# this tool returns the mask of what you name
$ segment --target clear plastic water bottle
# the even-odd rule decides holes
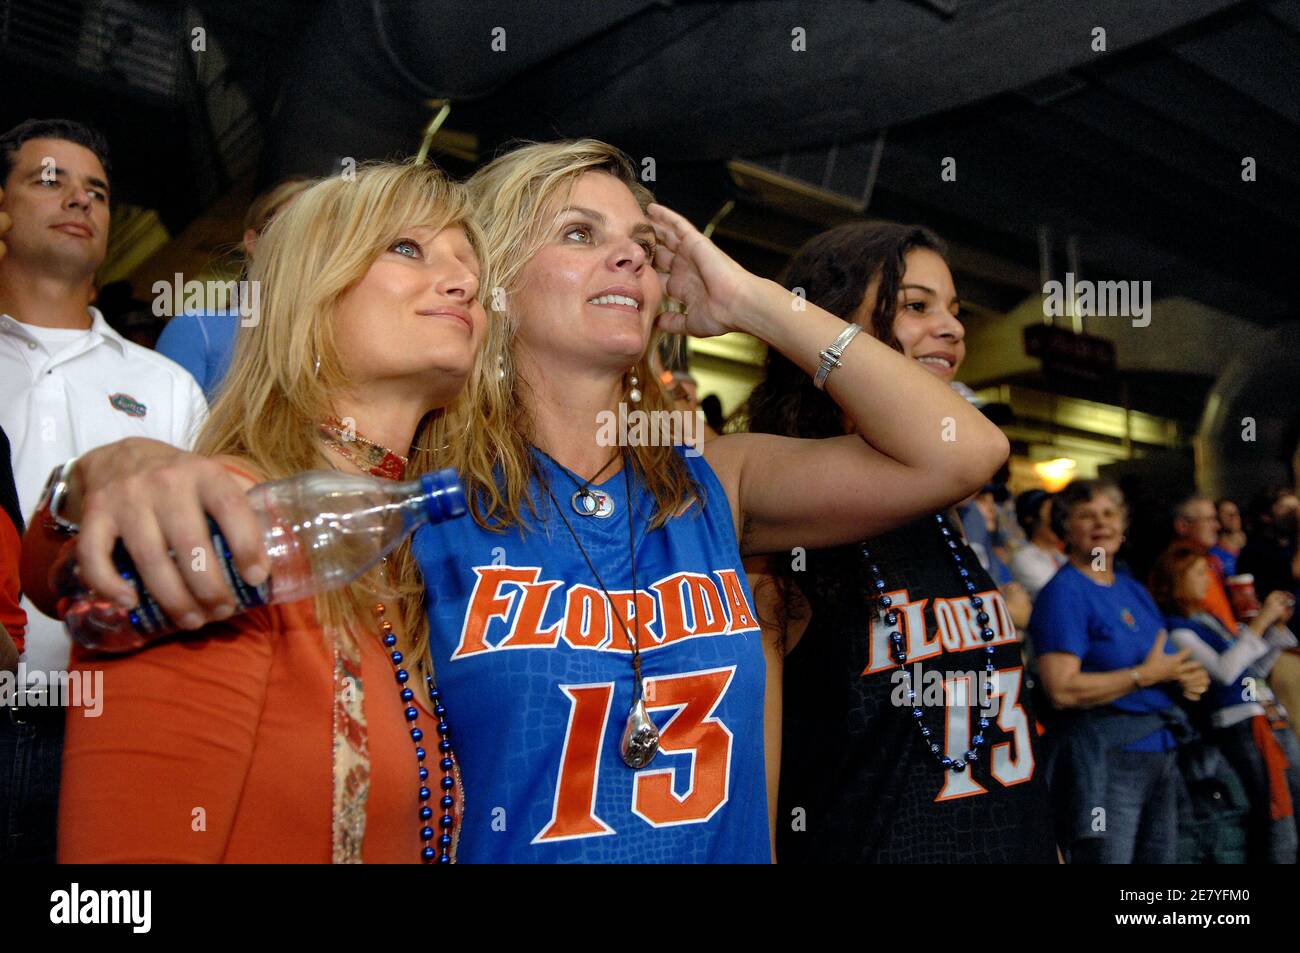
[[[214,520],[208,519],[213,549],[203,557],[214,561],[234,591],[240,612],[267,604],[297,601],[345,586],[365,574],[422,524],[442,522],[466,513],[463,487],[455,471],[447,468],[404,482],[334,471],[313,471],[255,486],[248,491],[249,501],[265,527],[265,547],[270,560],[270,576],[261,586],[251,586],[239,577],[225,538]],[[85,647],[106,652],[129,652],[178,629],[144,587],[128,553],[120,540],[112,555],[118,571],[136,590],[139,604],[131,610],[75,587],[63,620],[72,638]],[[75,580],[75,564],[70,562],[58,571],[62,580]]]

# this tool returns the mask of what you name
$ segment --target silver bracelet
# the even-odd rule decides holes
[[[814,376],[814,384],[819,389],[824,389],[826,380],[831,371],[843,365],[841,359],[846,348],[856,335],[862,331],[862,327],[855,323],[849,323],[830,346],[819,352],[820,364]]]

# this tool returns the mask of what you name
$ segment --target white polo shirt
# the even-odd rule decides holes
[[[126,340],[109,326],[100,312],[91,307],[92,327],[84,332],[28,326],[7,314],[0,315],[0,422],[11,443],[15,482],[24,518],[29,524],[48,475],[55,466],[96,447],[132,436],[153,438],[189,449],[208,410],[204,396],[192,375],[170,359]],[[29,620],[24,658],[30,672],[62,671],[68,665],[70,642],[60,623],[43,615],[25,597],[22,603]]]

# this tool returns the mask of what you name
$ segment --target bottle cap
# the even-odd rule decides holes
[[[463,486],[455,469],[447,468],[430,473],[422,474],[419,479],[426,494],[425,506],[431,521],[435,523],[464,515],[467,510]]]

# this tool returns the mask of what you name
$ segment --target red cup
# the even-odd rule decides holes
[[[1261,605],[1255,590],[1255,582],[1253,574],[1239,574],[1227,578],[1226,582],[1232,608],[1234,615],[1239,619],[1245,621],[1253,618],[1259,613]]]

